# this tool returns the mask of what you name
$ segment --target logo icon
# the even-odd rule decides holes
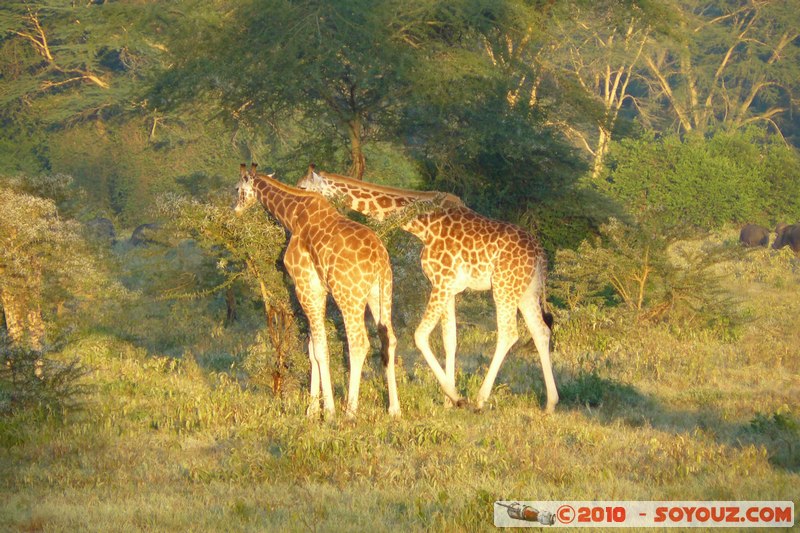
[[[528,505],[524,505],[518,502],[514,502],[507,504],[500,502],[495,502],[496,505],[506,508],[509,518],[530,522],[537,522],[543,525],[553,525],[555,522],[555,515],[551,512],[537,509]]]

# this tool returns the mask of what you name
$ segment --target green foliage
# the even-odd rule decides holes
[[[528,229],[540,238],[549,258],[555,258],[557,249],[576,249],[582,241],[592,235],[597,235],[601,224],[617,213],[618,209],[610,199],[593,188],[579,182],[568,189],[528,204],[526,209],[517,215],[519,225]]]
[[[561,139],[558,132],[542,125],[543,118],[535,110],[511,108],[504,96],[507,86],[482,80],[481,87],[464,86],[462,90],[470,94],[468,102],[456,97],[441,103],[419,103],[419,108],[409,116],[409,133],[422,141],[416,152],[424,164],[426,183],[430,189],[454,192],[473,208],[488,215],[506,219],[513,218],[538,203],[556,203],[570,195],[585,164]]]
[[[667,9],[674,12],[672,27],[649,43],[646,51],[647,69],[642,72],[643,98],[636,98],[642,122],[661,131],[669,131],[677,125],[682,133],[700,132],[706,133],[716,128],[738,129],[757,124],[774,131],[782,138],[797,138],[797,121],[791,96],[797,91],[799,47],[796,30],[800,22],[800,16],[790,1],[748,2],[724,0],[686,0],[669,3]]]
[[[70,190],[71,178],[61,175],[0,180],[0,240],[3,244],[0,254],[0,304],[4,307],[6,328],[13,342],[17,342],[23,334],[34,348],[45,340],[45,318],[52,339],[60,338],[78,323],[81,309],[91,306],[91,300],[118,291],[119,287],[112,281],[99,261],[95,250],[86,242],[80,223],[63,215],[74,209],[72,201],[76,194]],[[61,211],[57,204],[65,207]]]
[[[0,344],[0,407],[0,418],[22,412],[35,413],[62,418],[67,412],[77,410],[90,391],[85,379],[89,371],[77,358],[64,362],[49,357],[51,350],[43,352],[13,346],[4,340]]]
[[[205,248],[223,247],[224,251],[221,255],[218,267],[223,273],[231,267],[236,271],[251,268],[256,280],[264,282],[271,302],[277,303],[285,299],[282,276],[275,270],[274,266],[284,248],[286,240],[284,230],[261,210],[252,208],[240,217],[235,216],[231,205],[232,195],[220,194],[205,202],[178,195],[164,195],[159,198],[158,209],[163,216],[171,218],[171,223],[178,231],[195,239]]]
[[[553,279],[551,293],[572,310],[588,304],[604,306],[622,305],[639,319],[662,319],[669,314],[671,319],[704,327],[734,327],[736,317],[730,306],[729,297],[723,292],[717,265],[733,255],[730,249],[718,246],[701,247],[685,245],[672,245],[663,236],[650,233],[645,226],[628,226],[614,219],[600,228],[601,238],[585,241],[575,250],[559,250],[556,259],[557,266]]]
[[[769,434],[784,432],[800,436],[800,423],[794,419],[786,406],[786,407],[775,412],[770,416],[762,413],[757,413],[750,423],[750,428],[755,432]]]
[[[208,202],[172,195],[162,196],[158,206],[162,213],[171,217],[172,223],[177,230],[196,239],[200,246],[217,256],[217,269],[224,280],[214,287],[195,292],[185,291],[167,296],[173,298],[197,298],[226,289],[230,290],[238,278],[246,278],[251,295],[258,295],[265,312],[266,327],[249,348],[244,367],[254,379],[254,383],[264,385],[269,381],[274,393],[279,394],[286,390],[296,390],[298,384],[306,381],[307,365],[294,316],[299,311],[291,299],[283,271],[276,266],[285,247],[286,238],[283,228],[272,220],[260,209],[251,209],[240,217],[235,216],[230,205],[230,196],[222,194],[211,198]]]
[[[32,112],[42,125],[58,125],[93,118],[99,115],[118,112],[135,98],[133,88],[159,61],[164,47],[148,36],[168,30],[163,11],[152,5],[125,2],[93,3],[74,2],[70,5],[56,0],[45,0],[34,3],[13,1],[5,3],[0,11],[3,33],[0,45],[4,50],[2,62],[6,88],[0,99],[0,116],[16,121],[20,111]]]
[[[648,138],[621,141],[613,147],[608,162],[608,173],[602,189],[626,207],[635,219],[657,231],[668,232],[718,228],[727,223],[755,222],[771,226],[775,221],[800,217],[797,200],[800,195],[800,182],[788,177],[800,175],[800,157],[795,150],[780,143],[754,129],[743,132],[719,132],[707,139],[699,136]]]

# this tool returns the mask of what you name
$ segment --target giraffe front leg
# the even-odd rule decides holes
[[[315,416],[319,409],[319,396],[321,391],[326,414],[332,418],[335,412],[328,360],[328,351],[325,327],[325,312],[327,292],[317,274],[310,255],[296,238],[291,237],[284,256],[284,263],[295,284],[295,291],[299,302],[308,320],[310,329],[309,354],[311,369],[311,384],[310,391],[311,401],[307,412],[310,417]]]
[[[327,341],[323,318],[318,325],[311,327],[314,346],[314,357],[318,368],[319,378],[322,395],[324,409],[326,414],[326,418],[333,418],[335,415],[335,406],[333,396],[329,365],[329,361],[327,345]]]
[[[335,406],[333,397],[329,366],[327,340],[324,321],[325,294],[323,293],[315,305],[303,306],[308,318],[311,332],[309,344],[309,355],[311,362],[311,385],[310,389],[311,399],[308,413],[309,417],[315,416],[319,410],[319,403],[320,389],[322,394],[322,401],[326,418],[333,418],[335,414]]]
[[[429,343],[429,336],[442,315],[448,296],[444,291],[436,289],[436,284],[431,293],[428,305],[421,321],[415,332],[415,342],[446,395],[456,406],[461,406],[466,403],[457,392],[454,381],[450,380],[433,353]]]

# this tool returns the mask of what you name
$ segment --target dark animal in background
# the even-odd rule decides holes
[[[754,224],[747,224],[741,230],[739,239],[742,244],[747,247],[764,246],[768,246],[770,231],[765,227]]]
[[[796,253],[800,254],[800,224],[787,225],[781,223],[776,226],[776,238],[773,244],[773,249],[779,249],[788,245]]]
[[[155,235],[160,226],[158,223],[147,223],[136,227],[133,231],[129,241],[131,245],[138,246],[156,243]]]
[[[116,239],[115,229],[113,223],[109,218],[97,217],[85,223],[86,231],[90,237],[98,241],[114,243]]]

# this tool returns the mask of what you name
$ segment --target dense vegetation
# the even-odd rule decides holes
[[[800,223],[800,121],[800,13],[790,0],[550,1],[332,0],[120,0],[90,1],[5,1],[0,8],[0,290],[2,366],[0,372],[0,526],[27,530],[210,529],[489,529],[494,499],[751,499],[800,501],[800,398],[798,328],[800,264],[789,249],[745,251],[735,244],[741,224]],[[321,168],[391,185],[454,192],[479,213],[514,222],[540,235],[550,258],[549,297],[555,315],[554,362],[562,403],[550,418],[539,414],[544,388],[530,338],[519,340],[500,373],[489,416],[443,407],[442,395],[413,344],[429,287],[418,265],[419,243],[393,226],[373,224],[387,244],[395,273],[395,326],[399,334],[401,421],[388,421],[377,353],[366,369],[357,421],[321,424],[304,418],[308,387],[307,326],[279,260],[286,242],[284,230],[259,210],[236,219],[231,209],[239,162],[256,161],[291,184],[312,161]],[[492,304],[488,295],[465,294],[459,302],[459,388],[474,398],[493,348]],[[328,327],[337,400],[342,402],[346,381],[342,323],[330,305]]]

